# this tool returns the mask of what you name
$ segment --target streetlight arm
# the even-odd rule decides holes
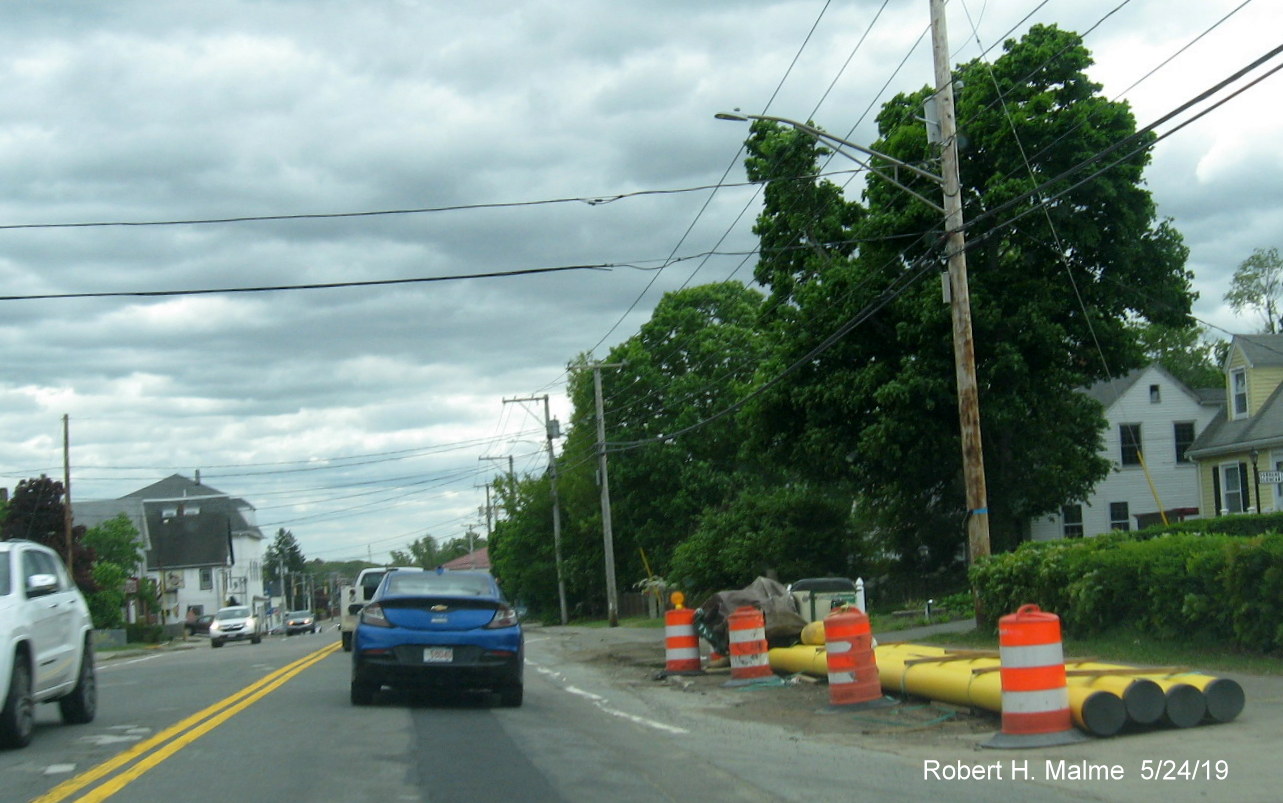
[[[767,115],[750,115],[723,112],[715,114],[716,119],[745,122],[752,120],[761,120],[782,123],[809,134],[814,137],[832,142],[884,160],[897,167],[905,169],[940,186],[944,184],[943,178],[930,172],[898,159],[844,139],[802,122],[786,118]],[[874,168],[864,165],[875,172]],[[903,185],[895,182],[899,186],[904,189]],[[943,212],[942,207],[935,207]]]

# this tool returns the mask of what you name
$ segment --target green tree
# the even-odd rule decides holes
[[[412,541],[405,550],[392,550],[390,556],[391,565],[398,566],[409,566],[427,569],[434,568],[442,562],[438,558],[437,549],[435,539],[428,535]]]
[[[1150,359],[1158,362],[1174,376],[1191,388],[1220,388],[1224,386],[1225,378],[1221,367],[1228,347],[1228,342],[1205,339],[1207,331],[1204,327],[1177,328],[1158,324],[1150,324],[1137,326],[1137,335],[1145,355]]]
[[[624,588],[645,577],[641,549],[655,574],[666,575],[673,550],[692,532],[705,509],[720,506],[753,479],[751,468],[739,452],[744,438],[739,418],[732,413],[750,386],[766,345],[759,326],[763,294],[733,281],[689,288],[666,294],[638,333],[610,352],[608,361],[621,366],[603,372],[607,441],[612,444],[609,464],[617,573]],[[595,401],[576,396],[576,417],[582,409],[595,418]]]
[[[126,579],[137,575],[142,561],[141,549],[142,543],[137,529],[126,513],[121,514],[86,530],[83,539],[84,544],[93,551],[96,558],[91,571],[97,590],[85,595],[97,628],[117,628],[123,626],[123,609],[126,597],[124,585]]]
[[[487,539],[476,535],[470,530],[464,536],[447,540],[441,545],[436,554],[436,561],[435,566],[463,556],[487,546]]]
[[[142,546],[139,532],[127,514],[121,513],[115,517],[86,530],[83,540],[84,544],[94,550],[98,563],[112,563],[124,570],[126,576],[135,575],[142,560],[140,550]]]
[[[1251,310],[1261,315],[1264,321],[1264,332],[1272,334],[1280,331],[1279,303],[1283,288],[1283,261],[1277,248],[1255,249],[1252,255],[1240,263],[1233,276],[1230,289],[1223,298],[1237,312]]]
[[[264,552],[264,576],[267,583],[276,583],[284,579],[289,586],[287,605],[290,609],[311,607],[299,585],[290,579],[299,577],[306,571],[306,560],[298,543],[292,532],[283,528],[279,528],[271,545]]]
[[[1144,168],[1153,134],[1136,137],[1110,169],[1078,185],[1097,165],[1059,177],[1137,132],[1127,104],[1104,99],[1085,73],[1092,60],[1076,34],[1037,25],[991,65],[974,62],[958,68],[958,118],[968,143],[961,165],[971,281],[972,310],[993,549],[1002,550],[1017,543],[1029,518],[1086,495],[1109,467],[1095,452],[1103,422],[1098,408],[1073,390],[1142,365],[1145,359],[1131,322],[1138,320],[1188,328],[1192,296],[1181,238],[1167,222],[1157,220],[1154,203],[1141,184]],[[829,240],[859,242],[858,252],[848,260],[839,248],[822,248],[825,265],[805,282],[772,283],[784,254],[763,251],[758,279],[770,284],[772,304],[797,308],[787,326],[778,327],[781,350],[762,367],[764,378],[797,368],[755,406],[757,442],[811,477],[843,472],[859,490],[863,514],[876,517],[888,550],[927,570],[956,561],[964,535],[965,505],[950,316],[932,269],[939,264],[940,213],[886,182],[871,178],[863,196],[864,215],[826,214],[826,219],[855,219],[848,235]],[[936,157],[919,118],[930,88],[891,100],[877,117],[881,137],[874,149],[906,162],[927,164]],[[758,122],[750,140],[749,175],[752,180],[787,181],[772,171],[774,149],[806,147],[793,132]],[[928,198],[940,190],[926,180],[901,174],[900,179]],[[767,204],[762,217],[788,228],[790,211]],[[810,352],[848,325],[852,331],[816,358]]]
[[[676,548],[668,578],[669,585],[695,595],[746,586],[753,578],[773,572],[786,581],[812,576],[863,574],[869,562],[851,526],[849,496],[832,494],[828,487],[799,483],[780,486],[746,488],[720,508],[706,510],[694,532]]]
[[[76,584],[87,594],[98,589],[91,573],[95,557],[93,551],[83,543],[86,529],[82,526],[73,526],[71,534],[71,554],[69,556],[65,525],[64,485],[46,476],[19,481],[4,512],[4,518],[0,528],[0,536],[5,540],[20,538],[39,542],[55,550],[72,570]]]

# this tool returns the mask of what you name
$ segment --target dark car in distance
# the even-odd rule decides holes
[[[196,635],[196,634],[209,635],[210,625],[214,618],[214,614],[203,614],[190,621],[185,622],[185,627],[189,635]]]
[[[309,610],[300,610],[286,613],[284,621],[284,631],[286,636],[290,636],[296,633],[308,632],[313,633],[318,632],[314,613]]]
[[[494,578],[486,571],[452,571],[439,568],[433,571],[389,572],[362,611],[353,634],[350,698],[353,705],[370,705],[382,685],[406,689],[487,689],[496,693],[502,706],[521,706],[523,699],[524,639],[518,615],[505,598]]]

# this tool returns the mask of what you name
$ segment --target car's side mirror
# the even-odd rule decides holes
[[[58,590],[58,579],[56,575],[48,574],[34,574],[27,577],[26,584],[26,594],[28,598],[32,598],[47,595]]]

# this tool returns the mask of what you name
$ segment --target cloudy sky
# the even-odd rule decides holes
[[[745,182],[739,149],[747,127],[712,117],[731,108],[814,121],[859,143],[874,140],[872,116],[889,96],[926,85],[932,74],[927,0],[525,0],[519,3],[286,0],[219,2],[5,2],[0,27],[0,230],[0,486],[43,473],[62,477],[62,416],[69,415],[74,499],[116,498],[177,471],[254,503],[265,531],[288,527],[311,559],[375,558],[428,533],[443,540],[484,528],[485,484],[497,471],[535,472],[542,466],[542,404],[503,401],[548,394],[554,415],[566,420],[565,365],[579,353],[605,351],[636,331],[665,290],[751,275],[756,194]],[[1041,21],[1085,33],[1106,96],[1130,101],[1141,126],[1156,120],[1277,46],[1277,5],[1267,0],[951,0],[947,19],[956,64]],[[1260,321],[1234,315],[1221,301],[1234,268],[1256,248],[1283,246],[1283,156],[1278,145],[1280,76],[1273,76],[1159,142],[1147,179],[1160,209],[1186,237],[1200,298],[1195,313],[1219,336],[1259,330]],[[326,288],[171,295],[138,294],[335,284]],[[1159,128],[1170,132],[1207,103]]]

